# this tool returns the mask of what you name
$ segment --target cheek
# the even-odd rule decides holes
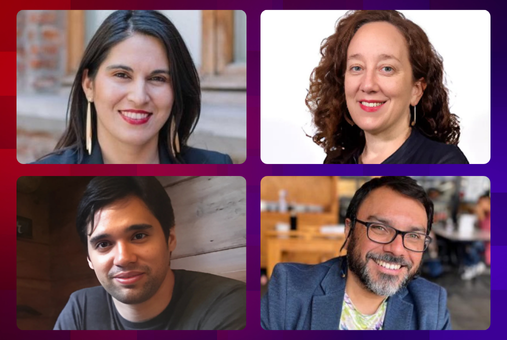
[[[126,91],[124,86],[120,84],[110,81],[105,80],[97,84],[96,89],[95,104],[96,108],[107,109],[111,109],[126,95]]]
[[[169,114],[171,110],[174,103],[174,94],[172,90],[172,88],[156,88],[152,90],[151,97],[157,107],[165,113]]]
[[[346,76],[344,82],[344,89],[347,99],[351,97],[355,97],[355,95],[357,91],[358,85],[357,86],[358,81],[355,78],[349,77]]]

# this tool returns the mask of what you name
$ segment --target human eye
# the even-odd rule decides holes
[[[388,230],[385,226],[377,224],[371,224],[370,227],[372,229],[376,232],[381,233],[387,233],[388,231]]]
[[[128,79],[129,77],[129,75],[127,73],[123,72],[117,72],[116,74],[115,72],[113,76],[119,78],[124,79]]]
[[[363,69],[361,68],[363,67],[356,65],[352,66],[348,69],[352,72],[359,72]]]
[[[155,76],[150,79],[157,82],[165,83],[168,80],[164,77],[160,76]]]
[[[134,235],[133,238],[135,240],[139,240],[143,239],[147,237],[147,234],[143,233],[138,233]]]
[[[389,74],[394,72],[395,71],[393,67],[389,66],[384,66],[380,69],[384,72],[386,73],[390,73]]]
[[[110,242],[108,241],[100,241],[95,244],[95,249],[99,250],[103,250],[110,246]]]
[[[407,234],[410,239],[415,240],[419,240],[423,238],[423,235],[416,233],[411,233]]]

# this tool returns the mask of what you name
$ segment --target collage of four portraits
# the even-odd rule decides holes
[[[21,10],[16,16],[16,156],[20,171],[16,183],[16,328],[27,330],[487,330],[491,324],[491,182],[482,168],[491,161],[491,14],[485,10],[450,11],[422,10],[266,10],[256,19],[239,10]],[[247,20],[258,20],[259,33],[247,32]]]

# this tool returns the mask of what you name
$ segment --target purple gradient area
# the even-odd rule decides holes
[[[501,102],[505,88],[506,69],[503,64],[506,56],[504,13],[507,8],[507,2],[492,0],[449,0],[389,1],[367,0],[263,0],[259,1],[233,0],[197,0],[179,1],[169,0],[147,1],[106,1],[86,0],[60,1],[48,0],[43,3],[32,1],[11,3],[2,10],[0,51],[16,51],[15,14],[22,9],[41,9],[45,8],[70,9],[235,9],[244,11],[247,17],[247,161],[241,165],[179,165],[175,166],[95,165],[84,166],[66,165],[21,165],[16,161],[15,138],[15,97],[5,95],[0,99],[9,116],[0,126],[0,156],[2,160],[2,178],[0,182],[0,213],[3,218],[0,234],[4,242],[0,252],[4,264],[0,282],[0,338],[5,339],[88,339],[167,339],[259,339],[267,340],[294,339],[333,339],[337,337],[344,339],[387,339],[408,337],[412,340],[427,339],[473,339],[484,336],[494,340],[504,338],[502,329],[507,301],[507,264],[503,264],[507,256],[507,228],[501,224],[501,212],[507,203],[506,159],[504,155],[507,144],[504,131],[507,121]],[[259,281],[260,253],[260,182],[263,177],[272,175],[331,175],[342,176],[375,175],[450,175],[463,176],[474,175],[487,176],[491,181],[493,211],[492,250],[494,259],[491,274],[491,328],[485,332],[462,331],[458,332],[381,332],[374,335],[370,332],[337,332],[328,331],[314,332],[264,331],[260,326],[260,285]],[[16,181],[19,176],[53,176],[58,175],[175,175],[196,176],[228,175],[243,176],[247,181],[247,328],[242,331],[174,331],[118,332],[20,331],[16,325],[16,237],[14,232]],[[261,12],[269,9],[487,9],[491,15],[491,89],[492,135],[491,160],[487,165],[370,165],[264,165],[260,159],[260,20]],[[478,65],[470,65],[470,72],[489,72]]]

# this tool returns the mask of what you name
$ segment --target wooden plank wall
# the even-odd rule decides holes
[[[175,213],[177,245],[171,265],[172,269],[185,269],[211,273],[240,280],[246,281],[246,181],[241,177],[168,177],[159,178],[171,198]]]
[[[17,316],[17,324],[20,329],[32,329],[33,326],[39,329],[47,329],[52,327],[50,299],[51,284],[49,272],[50,264],[49,234],[48,215],[48,203],[45,199],[41,198],[35,193],[29,193],[17,192],[17,215],[27,218],[32,219],[32,239],[17,238],[17,306],[26,306],[36,311],[42,315],[38,316],[32,316],[27,313],[19,312]]]

